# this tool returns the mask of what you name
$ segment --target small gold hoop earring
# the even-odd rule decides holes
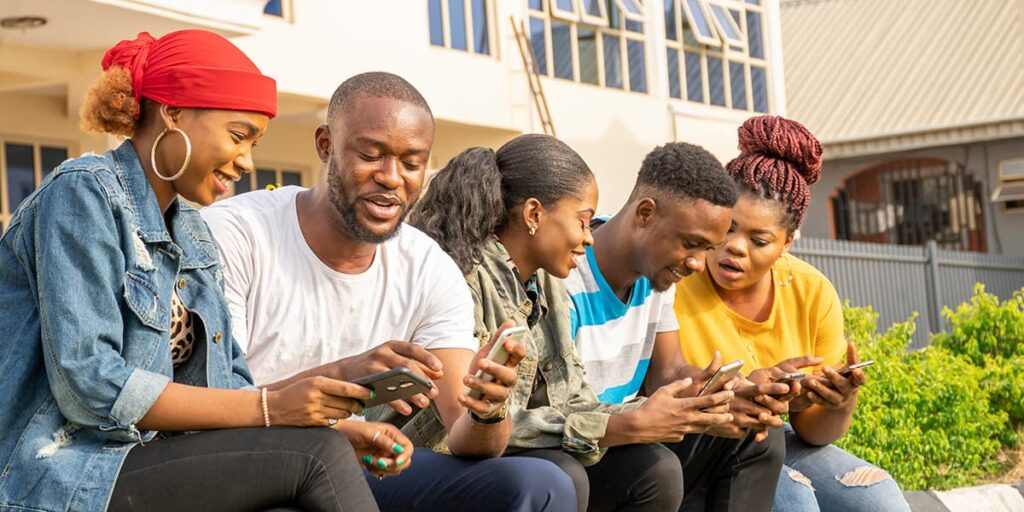
[[[528,232],[530,236],[534,236],[536,234],[537,228],[536,226],[530,226],[528,230]]]
[[[794,279],[793,266],[791,260],[784,253],[781,258],[787,263],[788,267],[788,276],[783,279],[776,279],[776,284],[782,287],[788,286],[792,283]]]
[[[171,129],[166,128],[159,134],[155,140],[151,149],[151,164],[153,171],[158,178],[164,181],[174,181],[181,177],[187,168],[190,161],[192,149],[190,139],[184,131],[176,127]],[[163,176],[158,170],[156,162],[156,154],[157,148],[162,139],[169,131],[179,133],[185,142],[186,150],[184,161],[177,173],[169,177]]]

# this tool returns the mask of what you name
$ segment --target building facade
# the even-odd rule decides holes
[[[940,248],[1024,256],[1024,63],[1024,0],[899,0],[784,0],[782,5],[789,113],[821,138],[826,154],[821,183],[812,188],[812,204],[802,231],[804,236],[893,244],[922,245],[933,239]]]
[[[323,121],[330,95],[341,81],[359,72],[379,70],[403,75],[425,95],[438,123],[430,168],[437,170],[465,147],[498,145],[519,134],[545,131],[525,63],[535,62],[549,116],[558,136],[580,152],[598,176],[603,211],[616,208],[628,195],[643,156],[655,146],[675,139],[703,145],[725,161],[736,155],[736,128],[748,117],[762,113],[786,113],[779,0],[270,0],[50,0],[43,2],[0,0],[0,153],[0,223],[5,226],[15,208],[57,162],[86,151],[103,151],[117,144],[117,139],[80,132],[76,116],[85,90],[98,74],[103,50],[144,30],[156,36],[182,28],[204,28],[228,36],[279,84],[279,113],[254,155],[258,169],[237,192],[278,184],[314,184],[320,167],[313,146],[313,130]],[[526,60],[513,27],[522,27]]]

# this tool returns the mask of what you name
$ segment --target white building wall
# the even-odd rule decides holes
[[[374,70],[390,71],[406,78],[425,95],[439,123],[431,167],[437,169],[464,148],[476,145],[495,147],[518,134],[541,131],[508,16],[523,17],[527,0],[491,0],[491,57],[430,46],[427,2],[416,0],[341,1],[337,0],[295,0],[286,20],[264,15],[261,29],[232,38],[263,71],[277,80],[281,99],[281,116],[274,120],[256,155],[257,163],[287,164],[308,171],[303,184],[312,184],[319,169],[312,143],[313,130],[322,120],[331,93],[345,79],[357,73]],[[703,145],[725,162],[736,155],[736,127],[752,114],[671,99],[668,94],[661,2],[649,0],[646,27],[646,60],[648,93],[641,94],[547,78],[542,79],[558,136],[577,150],[597,173],[601,194],[600,209],[614,212],[628,195],[644,155],[659,144],[676,139]],[[73,142],[72,152],[104,149],[117,142],[113,138],[85,135],[77,130],[77,111],[83,91],[98,73],[102,48],[40,48],[20,45],[16,39],[0,39],[0,134],[44,134]],[[765,43],[771,64],[782,63],[777,0],[765,0]],[[4,87],[16,74],[43,77],[64,84],[63,97],[32,88]],[[782,114],[785,97],[780,68],[769,71],[773,113]],[[76,26],[87,32],[106,31],[102,23],[81,23]],[[138,26],[120,28],[130,33],[150,29],[141,22],[153,15],[147,13]],[[237,7],[246,3],[232,0],[222,5]],[[65,102],[63,118],[55,105]]]

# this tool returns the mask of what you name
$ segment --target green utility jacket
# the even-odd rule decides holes
[[[644,401],[643,397],[624,404],[601,404],[594,390],[585,382],[583,365],[576,353],[570,329],[569,297],[561,280],[540,270],[529,281],[529,290],[522,284],[507,252],[497,240],[488,240],[481,261],[466,277],[475,302],[476,335],[482,346],[488,342],[497,328],[510,318],[518,325],[529,326],[528,353],[518,366],[518,378],[509,402],[508,413],[513,426],[508,453],[541,448],[561,448],[585,465],[597,464],[603,453],[598,444],[604,436],[610,416],[634,410]],[[407,419],[385,407],[367,414],[373,418],[398,424],[404,421],[403,431],[417,446],[426,446],[438,451],[447,451],[447,435],[436,407],[432,406]],[[536,393],[546,393],[546,401],[544,396],[532,397]],[[537,379],[538,370],[543,380]]]

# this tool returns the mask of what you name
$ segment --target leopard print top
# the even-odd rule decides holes
[[[173,295],[170,346],[173,365],[176,368],[188,361],[193,351],[195,331],[193,324],[193,315],[184,306],[176,292]]]

